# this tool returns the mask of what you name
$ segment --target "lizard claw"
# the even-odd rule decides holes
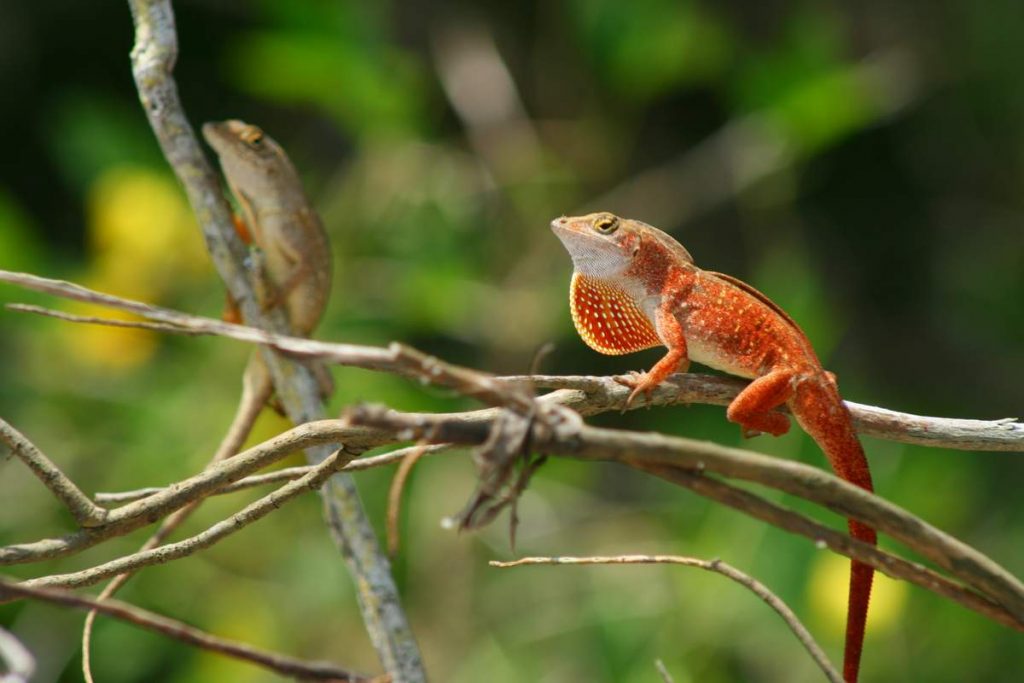
[[[624,413],[629,410],[636,397],[643,391],[647,400],[647,407],[651,406],[651,392],[654,387],[648,381],[647,373],[643,373],[635,371],[631,371],[628,375],[615,377],[614,381],[627,387],[632,389],[623,407],[621,412]]]

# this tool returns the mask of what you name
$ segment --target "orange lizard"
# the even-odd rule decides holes
[[[687,250],[669,235],[645,223],[604,212],[578,217],[563,217],[553,221],[551,227],[569,253],[575,266],[569,294],[574,325],[586,344],[600,353],[620,355],[664,344],[668,353],[647,372],[618,379],[632,389],[627,406],[642,392],[648,393],[674,372],[686,372],[691,360],[753,381],[728,405],[727,419],[740,425],[745,437],[764,432],[777,436],[789,431],[789,418],[773,409],[785,404],[805,431],[816,441],[839,476],[869,491],[873,490],[868,464],[833,375],[824,370],[804,332],[780,307],[749,285],[730,276],[697,268]],[[844,679],[852,682],[857,680],[873,574],[871,566],[852,562],[844,662]],[[851,537],[875,545],[876,531],[855,520],[848,521]]]

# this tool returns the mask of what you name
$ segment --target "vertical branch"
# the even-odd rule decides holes
[[[287,332],[287,323],[282,310],[263,311],[257,301],[251,277],[245,268],[246,250],[232,229],[230,210],[222,193],[219,179],[200,150],[195,134],[185,115],[171,72],[177,56],[177,40],[173,13],[169,0],[129,0],[137,39],[131,53],[133,72],[143,107],[164,154],[185,189],[199,223],[212,258],[231,295],[249,324],[278,332]],[[325,518],[354,578],[363,618],[383,666],[396,683],[425,680],[425,674],[417,646],[402,607],[387,558],[382,553],[371,526],[363,510],[351,475],[338,473],[321,488],[325,509]],[[277,394],[291,420],[298,424],[323,417],[316,380],[308,368],[263,349]],[[306,450],[308,462],[316,465],[330,455],[331,448],[319,447]]]

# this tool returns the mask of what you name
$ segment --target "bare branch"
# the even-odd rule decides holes
[[[831,532],[830,547],[894,575],[907,579],[952,598],[1003,623],[1019,626],[1023,621],[1013,602],[1022,594],[1018,580],[989,559],[905,511],[814,467],[706,443],[657,435],[599,430],[569,420],[552,429],[541,420],[532,439],[537,450],[554,454],[561,453],[583,458],[619,460],[634,467],[685,466],[764,483],[824,504],[846,517],[860,518],[929,557],[972,586],[995,599],[994,605],[933,573],[911,564],[895,565],[896,558],[867,546],[857,549],[847,536],[817,525],[781,524],[777,518],[767,520],[817,540]],[[496,408],[451,415],[409,415],[364,409],[349,416],[354,425],[328,420],[301,426],[188,481],[184,489],[194,488],[197,479],[209,492],[252,471],[256,459],[270,460],[268,453],[281,450],[282,441],[298,448],[308,440],[339,441],[365,448],[398,439],[420,438],[426,434],[445,443],[484,443],[499,412]],[[537,400],[540,406],[563,403],[578,392],[561,389]],[[134,505],[150,509],[153,501],[146,499],[112,511],[111,515],[123,514]],[[164,505],[177,494],[170,490],[153,496]],[[26,550],[17,547],[0,549],[0,560],[8,553]],[[232,476],[225,476],[220,468],[232,468]],[[373,424],[373,430],[358,427],[361,423]],[[35,560],[47,554],[35,551]],[[785,510],[775,517],[785,518]]]
[[[650,433],[637,433],[603,429],[570,422],[561,424],[538,424],[533,431],[533,447],[538,452],[591,460],[617,461],[689,485],[690,480],[708,483],[702,486],[728,486],[702,475],[704,471],[764,484],[820,504],[844,516],[859,519],[901,541],[990,598],[1018,628],[1024,626],[1024,588],[1019,580],[991,559],[898,506],[822,470],[799,463],[701,441]],[[347,417],[352,423],[403,433],[412,438],[434,438],[440,441],[479,444],[489,438],[487,425],[466,417],[400,413],[371,406],[350,410]],[[825,539],[831,548],[893,575],[895,557],[817,524],[784,526],[780,521],[785,515],[754,514],[762,519],[817,540]],[[941,576],[905,562],[898,575],[933,591]],[[753,515],[753,508],[778,510],[782,509],[734,487],[727,487],[749,505],[745,506],[717,498]],[[947,581],[946,595],[959,595],[963,604],[978,610],[985,606],[963,595],[963,589]],[[689,486],[704,495],[706,489]],[[992,609],[982,612],[992,616]]]
[[[902,443],[959,450],[1024,452],[1024,423],[1015,418],[981,420],[919,416],[878,407],[846,401],[854,419],[855,428],[861,435]],[[540,389],[572,389],[583,395],[564,403],[585,415],[620,409],[631,391],[610,377],[582,376],[510,376],[497,379],[518,383],[530,381]],[[747,386],[747,382],[737,378],[686,373],[671,376],[652,392],[650,405],[690,404],[695,403],[727,406]]]
[[[490,567],[507,568],[531,565],[604,565],[627,564],[675,564],[698,568],[723,575],[748,589],[760,598],[779,614],[807,651],[832,683],[842,683],[842,678],[813,637],[789,606],[761,582],[719,559],[707,560],[692,557],[657,555],[625,555],[619,556],[575,557],[529,557],[507,562],[490,561]]]
[[[0,600],[7,601],[14,599],[33,599],[83,610],[94,610],[194,646],[248,662],[287,676],[301,677],[307,679],[361,682],[371,682],[379,679],[350,672],[331,663],[300,660],[289,656],[258,649],[244,643],[217,637],[176,620],[159,615],[118,600],[100,601],[60,589],[32,587],[0,577]]]
[[[896,506],[817,469],[796,463],[705,443],[650,434],[633,434],[585,427],[567,406],[587,415],[618,407],[626,392],[607,378],[499,378],[448,364],[394,343],[388,349],[330,344],[286,337],[158,309],[143,312],[157,319],[175,319],[191,329],[204,329],[247,341],[264,342],[287,352],[424,379],[496,405],[505,405],[524,415],[542,415],[534,426],[533,442],[538,451],[591,459],[618,460],[634,467],[663,470],[658,477],[681,466],[762,483],[822,504],[842,515],[859,519],[907,544],[985,595],[988,600],[922,568],[871,548],[853,546],[847,536],[833,533],[829,545],[840,552],[950,597],[1003,623],[1019,628],[1024,622],[1024,588],[1011,574],[988,558]],[[362,446],[423,437],[446,443],[483,443],[500,411],[494,409],[445,416],[359,413],[352,422],[377,427]],[[654,392],[653,402],[705,401],[726,403],[740,384],[686,374]],[[1019,423],[1007,421],[983,423],[970,421],[969,436],[950,432],[943,444],[1019,449],[1024,431]],[[762,511],[762,518],[776,516],[774,523],[819,540],[827,527],[794,522],[787,512],[731,487],[719,499],[737,500],[736,495]],[[0,272],[0,278],[63,293],[68,286],[38,278]],[[323,422],[317,429],[354,448],[354,435]],[[572,386],[533,400],[523,388],[530,385]],[[924,421],[921,431],[941,431],[950,422],[904,415],[904,422]],[[707,487],[725,484],[702,477]],[[203,495],[220,487],[212,484]],[[788,528],[778,521],[790,519]]]
[[[296,357],[318,359],[336,364],[415,377],[443,386],[457,389],[490,405],[515,405],[528,410],[526,391],[529,387],[570,390],[576,395],[567,395],[562,403],[584,415],[623,409],[629,390],[610,377],[580,376],[514,376],[498,377],[448,364],[396,343],[386,348],[324,342],[269,333],[258,329],[190,315],[92,291],[74,284],[25,274],[0,270],[0,281],[74,300],[85,301],[127,311],[171,326],[165,331],[223,336],[246,342],[266,345]],[[896,442],[963,450],[1005,451],[1024,452],[1024,423],[1014,418],[979,420],[920,416],[847,401],[859,433]],[[652,391],[649,405],[665,405],[699,403],[727,405],[747,384],[737,379],[688,373],[671,377]],[[17,310],[37,312],[47,309],[9,304]],[[87,322],[102,322],[91,317]]]
[[[130,312],[148,319],[169,324],[168,332],[178,327],[185,333],[194,335],[205,334],[221,336],[269,347],[289,356],[321,360],[341,365],[393,372],[400,375],[419,378],[441,386],[457,388],[466,395],[491,405],[515,405],[528,410],[532,400],[525,389],[508,382],[497,381],[489,374],[446,363],[399,343],[392,343],[386,349],[361,345],[329,343],[271,332],[265,330],[187,314],[91,290],[72,283],[21,273],[0,270],[0,281],[37,291],[74,300],[92,303]],[[26,312],[40,312],[38,307],[28,308],[17,309]],[[96,323],[95,317],[86,322]]]
[[[306,491],[318,488],[350,457],[338,451],[301,478],[291,482],[250,504],[237,513],[213,525],[203,532],[181,541],[141,551],[75,573],[51,575],[25,581],[23,585],[34,586],[80,587],[91,585],[110,577],[144,567],[164,563],[187,556],[211,546],[265,516]]]
[[[108,511],[96,505],[40,450],[26,437],[0,417],[0,437],[10,448],[14,454],[20,458],[61,503],[65,505],[79,525],[85,527],[99,526],[107,520]]]
[[[357,448],[361,447],[360,440],[373,445],[380,436],[364,430],[352,429],[337,420],[325,420],[299,426],[149,497],[110,511],[103,526],[81,529],[62,537],[21,544],[15,544],[0,548],[0,565],[24,563],[65,556],[92,546],[109,538],[125,534],[155,521],[193,501],[205,497],[222,486],[243,477],[304,447],[339,442],[339,434],[349,439],[348,443]],[[354,457],[349,451],[345,457]]]
[[[393,478],[388,497],[387,530],[388,551],[391,557],[395,557],[399,551],[400,543],[400,536],[399,532],[401,501],[406,482],[414,466],[426,452],[427,444],[423,443],[416,446],[401,460]]]
[[[437,444],[433,445],[415,446],[398,449],[375,456],[361,457],[348,463],[340,471],[351,472],[371,469],[400,462],[411,453],[422,449],[424,457],[449,451],[460,447],[452,444]],[[268,484],[297,479],[315,468],[311,466],[296,466],[272,471],[267,473],[246,477],[218,489],[211,495],[221,495]],[[111,503],[123,503],[142,499],[165,490],[165,487],[149,487],[121,492],[102,492],[94,495],[96,502]]]
[[[919,564],[910,562],[851,537],[746,491],[701,474],[675,467],[644,465],[639,468],[672,482],[686,487],[699,494],[790,532],[803,536],[814,541],[816,547],[825,548],[872,566],[890,577],[905,580],[954,601],[999,623],[1019,631],[1024,631],[1024,622],[1001,604],[975,592]]]

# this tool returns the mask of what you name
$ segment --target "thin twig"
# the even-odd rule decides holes
[[[0,662],[3,662],[5,671],[0,671],[0,683],[29,683],[35,671],[35,659],[32,654],[15,636],[5,629],[0,628]]]
[[[655,659],[655,667],[662,679],[663,683],[674,683],[674,680],[671,675],[664,663],[661,659]]]
[[[260,364],[261,359],[254,355],[250,359],[242,380],[243,390],[236,414],[220,444],[208,463],[207,468],[237,454],[272,391],[270,380],[258,380],[254,377],[266,378],[266,371],[256,372],[251,369]],[[204,499],[197,499],[178,509],[163,519],[159,527],[144,543],[139,552],[156,548],[176,530],[200,506]],[[81,647],[82,660],[81,666],[85,683],[94,683],[91,665],[91,643],[93,628],[99,612],[92,610],[87,613],[82,630]],[[97,599],[102,601],[113,597],[132,577],[131,572],[115,576],[102,590]]]
[[[829,680],[835,683],[842,683],[842,678],[813,637],[789,606],[769,589],[763,583],[719,559],[707,560],[692,557],[657,555],[624,555],[619,556],[571,557],[529,557],[507,562],[493,561],[489,563],[491,567],[507,568],[531,565],[602,565],[625,564],[675,564],[694,567],[721,574],[750,590],[778,613],[821,669]]]
[[[102,316],[89,316],[70,313],[29,304],[9,303],[4,305],[7,310],[15,312],[29,313],[73,323],[102,325],[108,327],[137,329],[174,334],[200,336],[206,333],[191,330],[169,323],[153,322],[141,320],[123,320]]]
[[[396,471],[389,489],[387,519],[387,534],[389,555],[394,558],[399,551],[400,543],[399,529],[400,523],[400,514],[402,495],[409,475],[415,465],[426,452],[427,444],[423,443],[416,446],[402,459]]]
[[[230,338],[267,347],[296,358],[321,360],[335,364],[389,372],[430,382],[439,386],[457,388],[465,395],[494,406],[514,405],[528,411],[532,404],[531,394],[518,384],[499,381],[490,374],[447,363],[395,341],[385,348],[351,344],[328,343],[192,315],[91,290],[76,284],[23,273],[0,270],[0,281],[56,296],[131,312],[148,319],[169,324],[168,332],[179,329],[192,335],[206,334]],[[34,307],[22,311],[37,313],[47,310]],[[296,422],[309,421],[316,418],[310,417]],[[295,364],[299,368],[307,369],[301,364]]]
[[[905,580],[956,602],[1003,625],[1024,632],[1024,621],[1000,603],[965,587],[917,563],[907,561],[879,548],[862,542],[749,492],[713,478],[683,468],[632,463],[636,467],[679,485],[687,487],[696,493],[785,530],[805,537],[813,541],[818,548],[825,548],[872,566],[892,578]]]
[[[366,430],[352,429],[337,419],[301,425],[256,446],[229,460],[208,469],[158,493],[110,511],[106,523],[102,526],[77,530],[62,537],[0,547],[0,565],[24,563],[65,556],[95,545],[109,538],[130,532],[163,517],[195,500],[201,499],[226,484],[246,476],[306,446],[340,442],[341,435],[358,448],[361,436],[369,437],[371,445],[377,445],[380,435]]]
[[[332,663],[300,660],[286,655],[258,649],[248,644],[218,637],[195,628],[182,622],[148,611],[118,600],[100,601],[64,590],[49,588],[32,587],[0,577],[0,599],[5,600],[28,598],[83,610],[94,610],[194,646],[251,663],[283,675],[308,679],[363,682],[378,680],[368,676],[353,673]]]
[[[398,449],[375,456],[360,457],[348,463],[341,471],[348,472],[367,470],[400,462],[412,452],[423,450],[425,456],[446,452],[460,447],[452,444],[433,444],[435,445],[415,446]],[[221,495],[281,481],[293,480],[309,472],[313,466],[294,466],[244,478],[227,485],[215,491],[212,495]],[[99,492],[93,496],[98,503],[124,503],[142,499],[165,490],[167,487],[147,487],[128,491],[114,492]]]
[[[267,515],[306,491],[318,488],[328,479],[349,456],[337,452],[301,478],[288,483],[271,493],[253,502],[237,513],[217,523],[200,533],[180,541],[134,553],[78,572],[50,575],[25,581],[23,585],[32,586],[50,586],[70,588],[92,585],[112,576],[136,570],[142,567],[160,564],[191,555],[198,551],[209,547]]]
[[[39,449],[26,437],[0,417],[0,437],[18,458],[22,460],[59,501],[63,503],[80,526],[89,527],[102,525],[107,519],[108,511],[98,506],[91,500]]]

